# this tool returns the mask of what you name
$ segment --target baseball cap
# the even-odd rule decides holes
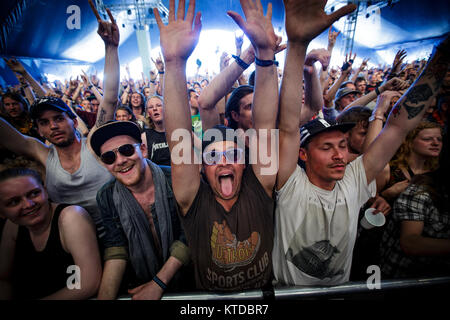
[[[339,89],[336,94],[334,101],[335,102],[337,101],[346,95],[354,93],[359,94],[361,94],[361,92],[357,90],[353,90],[347,87],[346,87]]]
[[[339,124],[335,122],[328,121],[324,119],[320,118],[315,119],[310,121],[303,125],[300,129],[300,146],[305,147],[309,143],[312,138],[320,133],[328,131],[338,130],[344,133],[354,127],[356,123],[351,122],[347,123],[341,123]]]
[[[116,136],[125,135],[132,137],[140,143],[142,143],[141,136],[141,132],[138,125],[133,122],[129,121],[117,121],[113,120],[106,123],[98,128],[92,133],[88,142],[93,150],[97,156],[100,156],[100,150],[102,145],[108,140]]]
[[[62,100],[58,98],[52,97],[47,97],[36,100],[30,108],[30,117],[34,120],[38,118],[43,111],[50,109],[56,110],[62,112],[66,112],[68,116],[72,119],[76,119],[76,116],[69,106]]]

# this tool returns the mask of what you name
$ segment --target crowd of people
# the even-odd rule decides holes
[[[160,299],[165,293],[201,291],[227,292],[295,286],[330,286],[368,279],[367,267],[379,266],[382,280],[450,275],[450,230],[448,156],[448,126],[450,87],[450,37],[436,45],[428,60],[407,62],[407,52],[399,49],[391,66],[368,68],[368,58],[355,67],[356,53],[347,54],[341,68],[329,67],[334,45],[340,36],[331,25],[355,9],[351,3],[328,15],[324,12],[325,0],[284,0],[286,44],[275,33],[271,22],[272,6],[263,9],[260,0],[240,0],[244,17],[233,11],[227,12],[252,43],[243,51],[243,36],[236,36],[236,53],[220,57],[220,74],[186,79],[186,63],[196,45],[202,28],[201,14],[195,11],[195,1],[190,1],[186,11],[184,1],[170,0],[168,22],[166,26],[155,8],[154,15],[159,29],[162,55],[152,61],[156,69],[138,79],[132,79],[127,68],[127,76],[120,80],[119,48],[120,30],[108,8],[109,21],[102,20],[91,0],[89,2],[98,22],[98,33],[105,45],[104,81],[95,74],[69,75],[67,81],[50,83],[34,78],[16,58],[4,59],[20,83],[2,90],[0,109],[0,299],[115,299],[129,294],[133,299]],[[385,216],[386,225],[365,230],[359,223],[368,207]],[[328,48],[308,48],[311,41],[328,28]],[[79,286],[69,287],[68,270],[75,265]],[[285,53],[285,66],[278,65],[275,56]],[[244,71],[254,63],[256,70],[246,77]]]

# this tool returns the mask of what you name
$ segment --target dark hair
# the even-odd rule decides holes
[[[4,111],[4,100],[5,98],[9,98],[18,102],[22,103],[24,110],[24,111],[28,112],[29,110],[29,104],[27,100],[20,94],[16,92],[14,92],[8,91],[10,92],[6,92],[1,98],[1,106]]]
[[[357,77],[354,82],[355,85],[360,82],[363,81],[367,82],[365,78],[363,77]]]
[[[115,112],[115,117],[117,112],[117,111],[121,110],[125,111],[133,117],[129,120],[135,122],[136,120],[136,118],[130,107],[129,107],[125,105],[122,105],[118,107],[117,108]]]
[[[145,97],[142,93],[135,91],[130,94],[130,101],[128,105],[131,110],[133,109],[131,101],[131,96],[134,94],[138,94],[141,98],[141,104],[138,106],[141,108],[141,112],[144,117],[145,115],[145,105],[146,101]]]
[[[353,82],[349,80],[350,81],[346,81],[341,84],[339,88],[340,89],[344,88],[348,85],[346,84],[355,84]]]
[[[27,168],[22,167],[18,167],[16,168],[10,168],[0,171],[0,183],[6,180],[13,178],[26,176],[30,176],[34,178],[41,186],[45,186],[44,185],[43,181],[40,175],[37,171]]]
[[[368,120],[372,114],[372,110],[370,108],[363,106],[354,106],[344,111],[340,114],[338,116],[336,119],[337,123],[349,123],[347,122],[359,123],[364,127],[368,126]]]
[[[238,114],[240,114],[239,105],[240,100],[244,97],[254,92],[254,87],[249,85],[241,85],[233,90],[226,104],[225,113],[225,117],[229,118],[228,119],[228,126],[233,129],[237,129],[238,127],[238,123],[233,119],[231,115],[232,111],[234,111]]]

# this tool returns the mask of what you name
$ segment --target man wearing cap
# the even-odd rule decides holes
[[[243,142],[236,143],[234,130],[218,125],[206,131],[203,137],[202,172],[194,158],[191,135],[191,122],[186,85],[186,62],[198,40],[201,24],[199,12],[194,20],[195,3],[191,0],[184,20],[184,8],[178,8],[178,15],[172,9],[169,13],[169,23],[166,27],[162,22],[158,10],[153,10],[160,32],[161,46],[166,66],[164,81],[164,96],[166,136],[171,152],[173,190],[194,263],[196,285],[198,289],[220,291],[239,291],[264,287],[271,283],[271,256],[273,236],[273,209],[274,203],[272,197],[277,170],[266,175],[262,174],[264,167],[259,160],[245,167]],[[275,127],[277,109],[266,112],[268,105],[278,101],[277,78],[277,71],[273,61],[274,53],[278,46],[269,15],[264,16],[261,4],[251,10],[252,2],[243,8],[247,22],[234,12],[229,13],[245,30],[255,48],[257,58],[255,92],[252,105],[253,127],[258,133],[260,129],[271,129]],[[180,133],[185,133],[181,141],[174,137]],[[175,8],[175,0],[170,0],[170,8]],[[214,135],[210,134],[213,129]]]
[[[448,65],[448,38],[444,50],[440,49],[435,51],[422,75],[394,107],[383,130],[364,154],[348,164],[348,152],[345,132],[352,128],[353,124],[344,123],[338,124],[321,119],[316,119],[305,124],[299,132],[297,125],[301,110],[291,106],[301,99],[301,73],[296,72],[302,65],[308,43],[334,20],[354,9],[355,5],[348,5],[329,15],[322,11],[327,1],[311,1],[311,5],[295,6],[296,10],[286,10],[286,31],[288,38],[288,49],[281,91],[279,124],[280,134],[280,164],[277,179],[277,204],[275,216],[275,235],[273,255],[273,266],[276,285],[334,285],[343,283],[349,280],[353,249],[356,236],[359,209],[376,192],[375,179],[395,153],[409,131],[417,125],[438,91]],[[300,157],[305,163],[305,170],[297,165],[298,152],[300,148]],[[291,0],[284,3],[301,2],[307,4],[307,0]]]
[[[87,147],[85,138],[80,138],[76,130],[78,124],[76,116],[70,108],[59,98],[47,97],[35,101],[30,110],[30,115],[36,125],[40,135],[50,142],[50,147],[34,138],[22,134],[9,125],[4,119],[0,118],[0,145],[17,154],[24,155],[37,160],[46,168],[45,184],[48,190],[49,195],[53,202],[79,205],[86,209],[91,215],[97,227],[98,237],[102,236],[100,216],[97,207],[95,196],[97,192],[111,177],[107,170],[98,163]],[[119,83],[119,74],[118,47],[119,39],[118,28],[111,15],[112,23],[107,22],[100,19],[98,32],[105,43],[105,95],[100,106],[97,118],[97,126],[114,117],[114,111],[117,101],[117,95]]]
[[[99,160],[115,178],[106,184],[98,191],[97,199],[106,233],[102,240],[105,250],[104,258],[105,262],[104,271],[98,297],[100,299],[115,299],[123,278],[127,279],[125,285],[135,289],[129,290],[134,299],[159,299],[168,285],[172,288],[176,288],[181,276],[177,271],[185,264],[189,264],[189,249],[183,242],[185,238],[176,211],[175,203],[170,183],[170,169],[164,171],[158,166],[147,159],[147,147],[142,143],[140,129],[135,123],[127,121],[113,121],[100,127],[91,134],[89,142],[92,149]],[[132,265],[126,273],[127,259]],[[171,279],[177,274],[177,280]]]

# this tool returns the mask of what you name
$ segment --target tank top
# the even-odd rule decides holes
[[[46,187],[51,201],[57,203],[66,203],[80,206],[86,209],[93,219],[99,233],[99,226],[101,222],[101,215],[97,206],[96,197],[97,191],[106,183],[114,177],[101,165],[91,153],[86,143],[86,138],[81,139],[82,144],[80,153],[81,159],[80,168],[72,174],[63,169],[60,162],[56,148],[52,145],[49,152],[46,163]]]
[[[67,280],[71,273],[66,273],[68,267],[74,263],[72,256],[63,249],[60,238],[58,222],[61,211],[69,205],[61,204],[56,207],[52,221],[49,236],[45,248],[41,252],[36,251],[33,244],[27,227],[20,226],[18,230],[14,260],[12,281],[13,295],[14,299],[39,299],[49,295],[65,287]]]

